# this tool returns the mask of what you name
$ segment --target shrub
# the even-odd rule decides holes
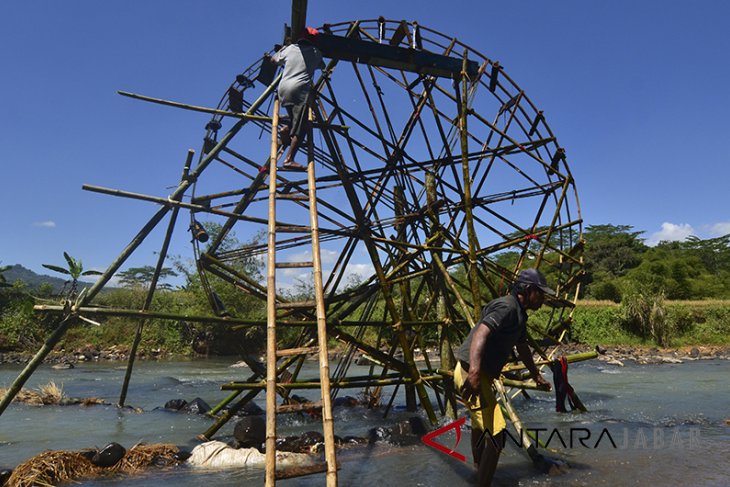
[[[622,317],[622,323],[626,329],[646,340],[652,340],[661,346],[668,346],[674,333],[672,324],[667,318],[667,314],[664,302],[664,293],[650,293],[635,292],[625,295],[621,303]]]

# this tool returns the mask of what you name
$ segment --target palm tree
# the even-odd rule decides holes
[[[103,274],[101,272],[92,270],[84,271],[81,260],[77,260],[72,257],[65,251],[63,254],[68,266],[67,268],[49,264],[42,264],[42,266],[48,269],[63,274],[68,275],[72,278],[64,284],[71,284],[71,287],[68,293],[68,298],[73,298],[76,294],[78,279],[83,276],[99,275]]]

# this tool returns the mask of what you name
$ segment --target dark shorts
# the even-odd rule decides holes
[[[286,109],[290,119],[290,136],[297,136],[301,139],[305,134],[305,130],[307,126],[308,114],[308,109],[310,105],[311,95],[310,97],[311,90],[307,90],[307,92],[302,94],[299,98],[292,103],[292,102],[285,104],[284,107]]]

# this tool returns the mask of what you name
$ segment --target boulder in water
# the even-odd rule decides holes
[[[252,416],[242,418],[235,424],[234,431],[234,435],[240,447],[248,448],[252,447],[259,448],[266,438],[266,424],[264,418],[260,416]]]
[[[420,417],[415,416],[407,420],[388,427],[382,427],[374,428],[369,431],[369,438],[370,443],[382,441],[401,446],[417,444],[421,438],[428,431],[423,421]]]
[[[126,453],[126,449],[118,443],[112,442],[96,453],[91,459],[91,461],[94,465],[102,467],[111,467],[120,461]]]
[[[264,410],[255,403],[249,400],[242,408],[237,411],[235,415],[243,417],[250,416],[259,416],[265,414]]]
[[[291,436],[283,438],[278,438],[276,447],[278,451],[284,451],[302,453],[317,452],[324,443],[324,437],[320,432],[310,431],[298,436]]]
[[[354,407],[360,404],[357,398],[350,396],[346,396],[342,397],[337,397],[333,402],[333,407]]]
[[[5,484],[12,474],[12,470],[8,469],[3,469],[1,470],[0,471],[0,486],[6,485]]]
[[[204,414],[212,409],[205,401],[198,397],[188,403],[179,410],[181,411],[194,414]]]
[[[174,399],[167,401],[164,406],[164,409],[166,409],[178,411],[180,410],[188,404],[184,399]]]

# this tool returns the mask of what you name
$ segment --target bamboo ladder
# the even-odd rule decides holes
[[[308,149],[307,177],[308,195],[300,194],[288,194],[277,192],[277,178],[279,107],[279,100],[275,98],[272,125],[271,153],[269,167],[269,197],[267,275],[267,344],[266,367],[266,469],[265,482],[267,487],[276,485],[276,446],[277,382],[278,378],[276,362],[278,358],[307,354],[319,353],[321,397],[323,425],[325,445],[326,481],[328,487],[337,486],[337,470],[330,386],[325,309],[320,249],[312,136],[312,110],[308,111],[310,123],[307,143]],[[307,308],[316,310],[318,346],[277,350],[276,337],[277,310],[293,309],[294,308]],[[276,303],[276,270],[283,268],[306,268],[313,267],[313,274],[315,297],[314,302],[284,303]],[[277,231],[284,233],[311,233],[312,251],[312,261],[276,263],[276,237]],[[310,226],[277,226],[276,221],[277,199],[292,201],[308,201],[310,217]]]

